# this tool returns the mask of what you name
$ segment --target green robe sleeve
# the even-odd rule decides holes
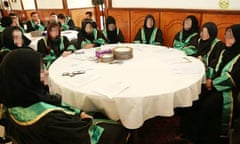
[[[231,76],[228,72],[225,72],[225,73],[213,80],[213,86],[219,91],[225,91],[231,89],[235,86],[235,83]]]

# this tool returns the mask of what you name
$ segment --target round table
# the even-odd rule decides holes
[[[82,49],[64,58],[60,57],[52,64],[49,70],[49,83],[51,92],[61,94],[63,101],[75,106],[85,111],[99,111],[104,113],[110,118],[114,120],[120,120],[125,127],[131,129],[136,129],[142,126],[145,120],[158,116],[164,116],[168,117],[174,115],[174,108],[179,107],[190,107],[193,101],[197,100],[201,90],[201,86],[205,73],[205,68],[203,63],[199,60],[193,57],[186,56],[183,52],[175,49],[161,46],[157,46],[138,44],[117,44],[113,45],[105,45],[100,48],[107,49],[122,46],[133,47],[133,58],[128,60],[121,61],[113,64],[97,62],[95,55],[96,48],[88,49]],[[61,75],[66,72],[71,73],[77,71],[81,71],[84,70],[85,74],[79,74],[72,77]]]

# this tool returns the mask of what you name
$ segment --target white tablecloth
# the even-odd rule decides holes
[[[103,112],[113,120],[120,120],[125,127],[132,129],[138,128],[148,119],[157,116],[170,116],[174,115],[174,108],[179,107],[187,107],[191,106],[193,101],[198,99],[198,96],[201,90],[201,84],[205,71],[204,65],[197,59],[187,56],[180,51],[174,49],[158,46],[135,44],[124,44],[131,47],[134,49],[134,56],[131,60],[126,60],[121,64],[97,63],[93,61],[95,54],[95,49],[81,50],[85,53],[76,53],[64,58],[61,57],[53,63],[49,70],[49,80],[51,92],[61,94],[63,101],[87,111],[98,111]],[[71,72],[79,70],[85,70],[86,74],[77,75],[73,77],[66,76],[62,76],[62,72]],[[112,48],[119,45],[106,45],[101,48]]]
[[[43,38],[43,36],[36,37],[32,37],[30,33],[25,33],[25,36],[29,38],[31,41],[30,45],[28,46],[34,49],[35,50],[37,50],[37,44],[39,40]],[[70,41],[74,39],[77,39],[77,36],[78,32],[73,30],[65,30],[67,31],[62,31],[61,34],[62,36],[66,36],[69,40]]]

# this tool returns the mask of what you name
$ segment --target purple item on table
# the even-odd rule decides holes
[[[112,53],[112,50],[110,49],[107,49],[103,50],[96,50],[96,57],[99,58],[104,54]]]

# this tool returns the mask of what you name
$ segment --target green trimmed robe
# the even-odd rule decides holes
[[[62,30],[70,30],[68,29],[73,30],[75,29],[75,25],[74,22],[70,17],[66,16],[65,22],[61,25]]]
[[[47,37],[45,37],[38,42],[37,47],[38,48],[37,51],[41,53],[43,57],[43,60],[45,68],[48,69],[53,62],[65,51],[75,51],[76,49],[69,41],[66,36],[61,36],[60,39],[60,41],[55,43],[56,42],[48,42],[46,38]]]
[[[19,144],[77,144],[75,143],[84,144],[97,144],[104,130],[103,128],[95,125],[91,119],[80,119],[80,110],[63,103],[61,106],[57,106],[42,102],[39,102],[27,107],[14,107],[8,109],[8,116],[10,120],[9,129],[9,135],[13,137]]]
[[[177,34],[174,39],[173,44],[173,48],[175,48],[179,50],[183,51],[187,54],[185,55],[193,55],[197,54],[198,50],[197,50],[196,46],[198,39],[199,38],[198,33],[194,33],[190,35],[184,40],[183,39],[183,33],[182,31],[178,33]]]
[[[93,39],[88,39],[84,33],[83,32],[79,32],[78,35],[78,42],[80,43],[81,47],[82,48],[86,48],[84,47],[88,44],[92,44],[96,45],[93,47],[97,47],[106,43],[104,42],[106,41],[103,34],[96,29],[94,29],[92,35],[93,35]]]
[[[27,107],[16,107],[8,108],[7,116],[9,120],[8,130],[8,134],[16,140],[20,144],[103,144],[124,144],[126,140],[127,134],[127,130],[121,126],[119,122],[114,121],[106,119],[80,119],[80,110],[65,103],[63,103],[59,106],[53,105],[43,102],[39,102],[34,104]]]
[[[234,115],[234,101],[236,98],[239,91],[240,75],[240,54],[235,57],[229,62],[226,64],[222,70],[220,75],[216,75],[216,73],[219,69],[224,51],[223,51],[220,56],[217,64],[215,68],[209,67],[207,71],[207,78],[211,78],[213,81],[213,85],[214,87],[217,91],[222,93],[223,101],[222,121],[222,132],[223,134],[227,134],[232,125],[232,122],[235,116]]]
[[[152,29],[143,28],[139,29],[139,30],[136,35],[134,39],[134,43],[139,44],[139,43],[146,44],[157,45],[161,45],[163,44],[163,40],[162,33],[160,29],[156,27],[155,27]]]

